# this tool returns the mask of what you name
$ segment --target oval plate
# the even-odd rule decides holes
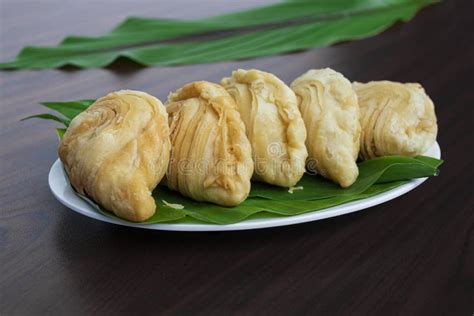
[[[62,204],[75,211],[86,216],[105,222],[126,226],[146,229],[176,231],[219,231],[242,230],[266,228],[289,225],[308,222],[337,216],[358,211],[364,209],[386,202],[404,194],[412,190],[425,181],[427,178],[414,179],[405,184],[393,189],[372,197],[321,210],[293,216],[261,219],[251,219],[228,225],[182,223],[172,224],[135,224],[105,216],[96,211],[93,207],[75,193],[68,181],[66,177],[60,160],[58,158],[51,168],[49,175],[49,185],[51,190],[54,195]],[[436,142],[424,155],[440,159],[441,154],[439,145]]]

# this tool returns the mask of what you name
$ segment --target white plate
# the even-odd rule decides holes
[[[75,211],[86,216],[102,221],[120,225],[147,229],[177,231],[222,231],[256,229],[281,226],[314,221],[337,216],[368,208],[385,202],[391,200],[412,190],[423,182],[428,178],[415,179],[405,184],[393,189],[370,198],[360,200],[321,210],[298,215],[285,217],[245,220],[241,222],[227,225],[205,224],[136,224],[123,221],[102,215],[98,212],[90,205],[76,194],[66,179],[62,165],[59,159],[53,165],[49,174],[49,185],[54,195],[61,203]],[[436,142],[424,155],[440,159],[440,146]]]

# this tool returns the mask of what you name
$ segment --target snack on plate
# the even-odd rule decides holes
[[[358,97],[359,106],[361,111],[361,124],[362,128],[360,154],[365,159],[388,155],[397,155],[414,156],[422,154],[435,142],[437,134],[437,121],[433,103],[421,85],[416,83],[401,83],[386,81],[375,81],[367,83],[354,82],[353,87]]]
[[[305,146],[306,134],[304,123],[298,108],[295,94],[285,83],[272,74],[257,70],[244,70],[240,69],[233,72],[231,77],[223,79],[221,83],[235,100],[242,119],[245,124],[248,138],[251,143],[255,170],[253,179],[284,187],[292,187],[300,180],[304,173],[307,151]]]
[[[170,149],[168,118],[165,108],[158,99],[144,92],[126,90],[122,90],[117,92],[113,92],[99,99],[83,112],[73,119],[64,135],[59,146],[59,156],[69,177],[70,182],[77,192],[87,196],[122,218],[132,221],[144,221],[155,213],[156,206],[152,191],[164,176],[169,161]]]
[[[253,165],[250,145],[245,133],[245,127],[236,108],[235,102],[225,89],[219,85],[204,81],[200,81],[187,84],[170,95],[166,106],[169,116],[172,148],[171,157],[166,179],[166,183],[168,187],[196,200],[211,202],[225,206],[235,206],[247,198],[250,190],[250,181],[253,171]]]
[[[437,124],[433,103],[419,84],[378,81],[366,83],[351,82],[340,73],[328,68],[310,70],[294,80],[290,88],[273,74],[258,70],[237,70],[218,84],[205,81],[192,82],[171,93],[165,106],[156,98],[141,91],[123,90],[110,93],[87,107],[92,101],[80,101],[88,108],[70,121],[62,120],[67,127],[57,150],[71,184],[79,194],[86,196],[121,218],[137,222],[145,221],[158,212],[155,199],[162,201],[164,210],[153,217],[152,222],[172,209],[182,217],[188,214],[199,203],[182,201],[168,190],[152,192],[160,181],[170,189],[196,201],[209,202],[228,207],[239,205],[250,195],[251,179],[287,188],[287,192],[271,186],[257,185],[253,200],[241,206],[247,211],[256,205],[266,210],[266,193],[276,190],[297,198],[313,191],[315,195],[326,198],[328,181],[307,177],[298,184],[306,169],[311,173],[315,172],[345,188],[355,183],[355,189],[366,181],[356,182],[360,171],[356,162],[358,157],[365,159],[390,155],[413,156],[424,154],[436,140]],[[308,181],[324,183],[311,189]],[[436,173],[436,166],[431,166],[431,175]],[[408,159],[401,157],[391,157],[390,159]]]
[[[356,162],[359,152],[359,142],[361,130],[359,120],[359,109],[356,95],[352,88],[351,83],[341,74],[329,68],[310,70],[293,81],[291,86],[298,98],[300,111],[306,126],[308,135],[306,142],[308,153],[307,169],[311,172],[317,172],[323,176],[337,183],[342,187],[347,187],[354,183],[358,175],[358,168]]]

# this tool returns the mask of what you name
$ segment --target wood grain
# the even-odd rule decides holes
[[[296,315],[471,315],[474,311],[474,273],[473,122],[474,95],[472,86],[474,46],[473,1],[444,1],[424,10],[407,24],[400,23],[376,37],[295,54],[215,64],[176,67],[144,68],[128,63],[119,63],[105,69],[80,70],[0,71],[0,206],[1,210],[0,235],[0,315],[128,315],[225,315],[229,314]],[[54,123],[18,120],[39,111],[38,101],[96,98],[112,90],[126,88],[144,90],[164,100],[169,91],[189,81],[201,79],[216,81],[236,68],[261,68],[276,74],[288,82],[308,69],[328,66],[336,69],[352,80],[363,81],[383,79],[422,83],[436,104],[440,132],[438,138],[445,161],[440,175],[408,194],[388,203],[354,214],[317,222],[266,230],[219,233],[175,233],[131,229],[98,222],[70,211],[54,199],[47,186],[47,172],[57,156]],[[250,7],[266,1],[189,1],[28,1],[2,0],[0,7],[0,60],[7,60],[26,44],[54,44],[67,34],[101,34],[130,14],[176,18],[192,18]]]

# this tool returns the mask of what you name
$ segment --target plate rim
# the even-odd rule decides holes
[[[259,229],[291,225],[325,219],[355,212],[365,209],[387,202],[400,196],[414,189],[428,179],[426,178],[414,179],[405,184],[369,198],[362,199],[320,210],[297,215],[273,218],[257,219],[248,219],[237,223],[224,225],[216,224],[172,223],[159,223],[155,224],[139,223],[132,223],[105,216],[96,211],[93,207],[77,195],[70,185],[65,176],[61,161],[58,158],[52,165],[48,175],[48,183],[51,191],[57,200],[65,206],[82,215],[101,221],[123,226],[145,229],[171,231],[186,231],[190,232],[217,231],[229,231]],[[441,159],[441,154],[439,145],[436,141],[425,154],[434,158]],[[72,202],[65,196],[65,192],[71,196]]]

